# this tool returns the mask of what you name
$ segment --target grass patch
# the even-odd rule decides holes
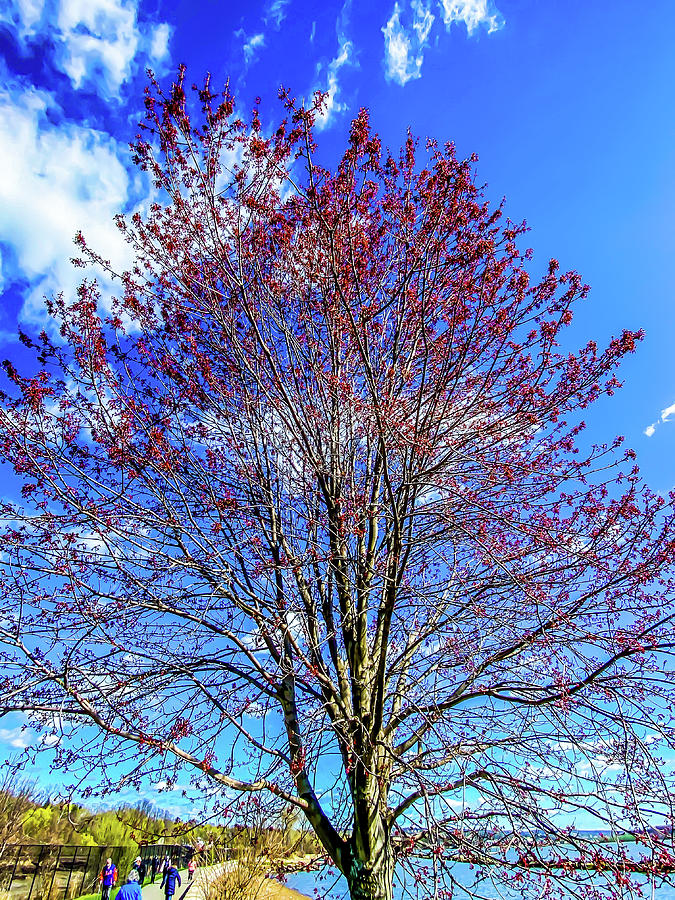
[[[98,892],[82,895],[72,899],[74,900],[100,900],[101,896],[101,893],[97,891]],[[121,885],[112,888],[110,894],[110,900],[114,900],[115,897],[121,886]]]

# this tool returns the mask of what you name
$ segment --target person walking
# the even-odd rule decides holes
[[[180,887],[181,883],[180,875],[177,869],[169,859],[163,875],[160,887],[164,889],[166,900],[170,900],[176,892],[176,882]]]
[[[142,900],[142,895],[141,886],[139,882],[139,874],[138,869],[134,867],[130,871],[127,878],[127,882],[120,888],[116,896],[120,900]]]
[[[109,900],[111,889],[117,882],[117,869],[109,856],[99,876],[99,880],[101,888],[101,900]]]
[[[141,887],[143,885],[146,873],[146,865],[140,856],[136,858],[132,869],[138,872],[138,880]]]
[[[189,862],[187,867],[188,873],[188,883],[192,881],[197,865],[194,859],[195,858],[191,858]]]
[[[156,875],[159,867],[159,860],[156,854],[152,856],[151,863],[151,883],[154,884]]]

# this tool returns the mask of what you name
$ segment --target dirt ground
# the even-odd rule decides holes
[[[308,900],[307,896],[299,892],[285,886],[274,879],[266,879],[262,886],[257,900]]]

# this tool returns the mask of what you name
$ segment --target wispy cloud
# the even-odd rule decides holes
[[[289,4],[290,0],[271,0],[266,5],[264,13],[264,19],[265,23],[271,25],[275,30],[279,30],[286,16],[286,10]]]
[[[349,65],[356,65],[354,44],[348,36],[352,0],[346,0],[336,22],[336,31],[338,46],[338,54],[326,65],[318,65],[317,74],[321,76],[325,70],[325,78],[322,78],[317,89],[321,90],[327,94],[325,107],[323,115],[316,121],[317,128],[321,130],[331,124],[335,115],[345,111],[347,107],[346,101],[339,99],[341,92],[339,74],[342,68]]]
[[[259,52],[265,45],[265,36],[263,32],[256,33],[249,36],[242,28],[233,33],[242,41],[242,50],[244,58],[244,65],[247,70],[257,57]]]
[[[320,131],[327,126],[335,114],[345,111],[347,107],[346,103],[338,99],[340,93],[339,72],[344,66],[353,62],[353,54],[354,48],[351,41],[346,41],[340,48],[338,54],[329,64],[327,68],[327,76],[324,90],[327,95],[323,114],[317,121],[317,127]]]
[[[422,0],[412,0],[409,7],[405,0],[396,0],[391,16],[383,28],[385,51],[384,61],[386,78],[404,86],[408,81],[420,78],[425,51],[428,46],[431,31],[435,18],[430,5]],[[489,0],[441,0],[438,7],[447,32],[455,24],[464,24],[470,36],[481,26],[490,34],[504,25],[503,17]]]
[[[266,30],[278,31],[286,17],[287,10],[290,0],[267,0],[262,13],[261,20],[257,26],[261,29],[250,34],[242,27],[234,32],[234,36],[240,41],[244,60],[244,66],[243,71],[240,75],[240,80],[249,68],[257,59],[261,50],[266,47],[267,39]]]
[[[675,414],[675,402],[673,404],[663,409],[658,419],[644,429],[644,434],[648,437],[654,436],[653,435],[660,424],[668,422]]]

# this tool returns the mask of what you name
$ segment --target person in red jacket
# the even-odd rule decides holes
[[[109,857],[99,876],[99,880],[101,887],[101,900],[109,900],[111,888],[116,884],[117,878],[117,868],[113,863],[111,858]]]

